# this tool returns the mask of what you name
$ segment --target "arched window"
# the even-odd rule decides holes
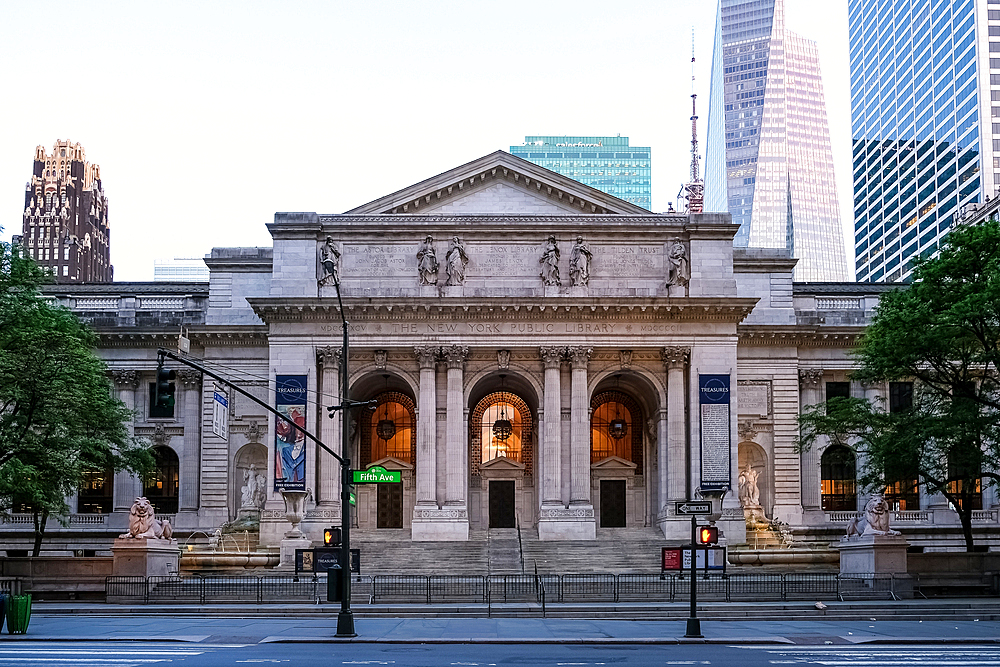
[[[594,396],[591,405],[592,410],[591,423],[591,458],[594,463],[614,455],[637,465],[636,474],[642,473],[642,421],[640,408],[633,398],[623,392],[615,390],[603,392]]]
[[[389,391],[378,396],[376,409],[365,411],[362,435],[362,459],[366,465],[387,457],[395,458],[410,464],[414,464],[415,439],[415,411],[413,401],[405,394]]]
[[[77,513],[85,514],[105,514],[113,511],[113,472],[110,468],[106,470],[92,470],[84,473],[78,493]]]
[[[158,446],[151,449],[155,462],[154,471],[144,479],[143,490],[143,495],[149,500],[157,514],[176,514],[178,509],[179,473],[179,461],[175,452],[167,446]]]
[[[472,475],[479,475],[480,465],[501,456],[525,465],[525,474],[531,474],[533,453],[532,439],[533,419],[527,404],[517,395],[508,391],[497,391],[489,394],[479,401],[469,418],[470,432],[470,466]],[[509,423],[510,432],[507,434],[505,421]]]
[[[949,455],[948,478],[963,478],[955,479],[948,484],[949,492],[957,496],[960,504],[968,503],[972,510],[982,510],[982,483],[980,475],[980,468],[972,464],[957,461],[955,456]]]
[[[824,511],[857,511],[857,505],[856,462],[854,452],[844,445],[833,445],[826,449],[821,458],[821,506]]]
[[[915,510],[919,509],[919,483],[917,471],[918,464],[916,459],[894,458],[886,463],[885,478],[887,482],[884,497],[890,509],[897,511]]]

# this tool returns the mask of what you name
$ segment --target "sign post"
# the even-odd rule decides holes
[[[691,515],[691,556],[690,569],[691,582],[690,599],[690,615],[687,621],[685,638],[702,638],[700,627],[700,621],[697,617],[697,575],[696,564],[697,534],[698,530],[697,519],[698,515],[707,515],[712,513],[712,501],[683,501],[675,503],[675,511],[677,515]]]

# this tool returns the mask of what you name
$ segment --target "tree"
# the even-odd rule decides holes
[[[916,261],[912,284],[883,294],[871,323],[853,353],[858,367],[852,378],[864,383],[913,382],[913,404],[906,409],[889,412],[884,404],[853,398],[838,398],[806,410],[800,418],[802,449],[814,446],[820,435],[853,447],[867,462],[858,481],[866,489],[882,489],[898,479],[917,478],[932,493],[942,493],[959,513],[967,550],[973,550],[972,515],[974,498],[981,492],[981,484],[1000,484],[1000,388],[997,369],[1000,362],[1000,223],[993,220],[953,230],[938,256]]]
[[[43,298],[39,288],[48,278],[30,258],[19,256],[18,247],[0,243],[0,512],[9,512],[15,503],[29,508],[34,515],[35,535],[33,555],[38,555],[49,515],[65,520],[69,509],[64,498],[76,492],[87,470],[127,470],[140,474],[150,470],[154,462],[145,445],[130,436],[126,426],[133,418],[131,412],[114,396],[105,366],[93,351],[97,338],[66,308],[55,306]]]

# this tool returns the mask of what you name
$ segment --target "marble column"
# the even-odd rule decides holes
[[[561,398],[560,375],[564,347],[540,347],[539,352],[543,362],[544,372],[543,399],[544,411],[544,420],[541,446],[543,463],[543,470],[541,494],[542,505],[562,507],[561,492]]]
[[[659,468],[659,487],[669,509],[670,503],[688,499],[687,459],[687,441],[686,396],[685,379],[690,357],[690,347],[664,347],[660,352],[667,374],[667,418],[665,443],[661,443],[661,452],[665,451],[665,460],[661,460]]]
[[[591,456],[589,420],[588,379],[588,362],[592,352],[592,348],[578,347],[571,347],[566,350],[571,366],[571,431],[570,450],[571,454],[570,505],[591,505],[591,476],[590,472]]]
[[[134,437],[134,430],[137,392],[141,385],[141,373],[136,370],[113,370],[112,376],[118,391],[118,396],[133,415],[133,419],[127,425],[128,437]],[[124,471],[115,472],[113,486],[113,510],[128,512],[137,496],[141,495],[142,489],[141,481],[136,476]]]
[[[416,503],[415,510],[422,508],[437,509],[436,478],[437,465],[436,458],[436,364],[439,351],[437,347],[423,346],[413,348],[419,367],[419,394],[417,414],[416,462]]]
[[[333,451],[340,453],[342,449],[342,418],[340,412],[328,413],[326,406],[340,404],[341,387],[340,382],[340,360],[342,352],[341,347],[326,346],[317,348],[316,354],[320,380],[318,416],[320,440]],[[322,518],[340,519],[341,466],[335,458],[320,448],[317,448],[316,484],[317,492],[317,509],[330,511],[330,515]]]
[[[464,463],[466,447],[464,427],[463,377],[464,365],[469,353],[469,347],[453,345],[442,350],[447,366],[446,430],[447,444],[446,448],[447,454],[445,465],[446,489],[445,506],[465,507],[468,484]]]
[[[800,454],[801,477],[801,503],[803,511],[821,511],[821,450],[826,446],[826,437],[821,437],[810,449]],[[800,412],[809,406],[816,405],[823,403],[825,398],[822,383],[823,369],[799,369],[800,401]]]
[[[202,374],[192,369],[182,369],[177,371],[177,381],[184,388],[183,407],[184,446],[180,453],[179,498],[179,511],[195,512],[198,510],[201,439],[202,387]]]

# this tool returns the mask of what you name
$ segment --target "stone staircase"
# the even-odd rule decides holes
[[[525,571],[533,574],[536,564],[539,574],[592,573],[656,573],[660,571],[661,547],[666,546],[666,542],[662,534],[654,528],[597,528],[597,541],[563,541],[555,542],[539,541],[536,536],[523,540]]]

